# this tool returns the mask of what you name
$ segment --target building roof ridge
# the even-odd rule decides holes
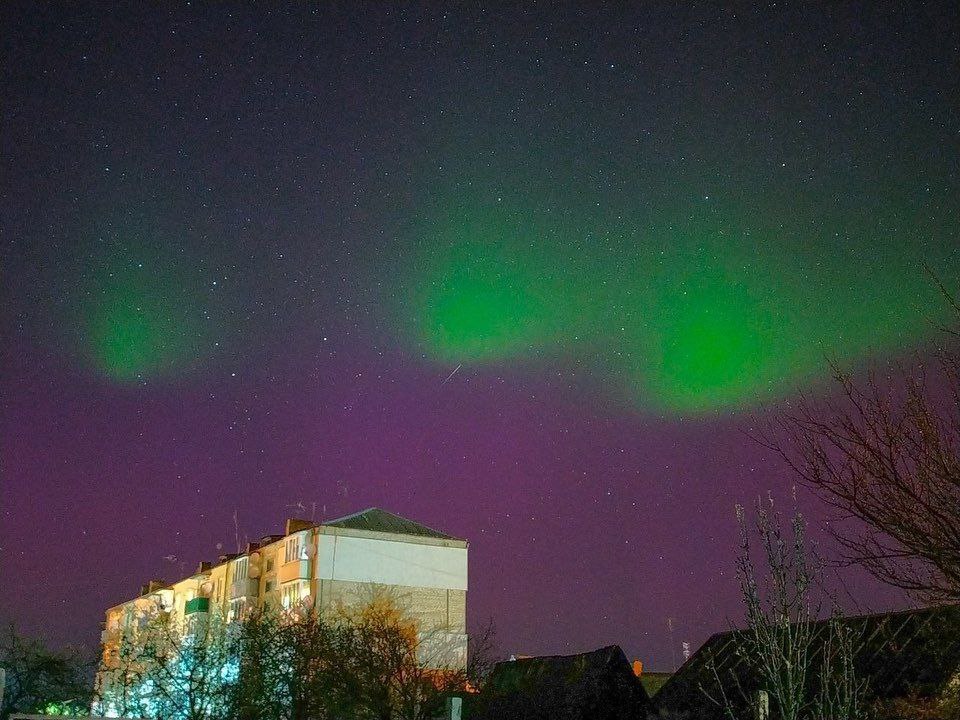
[[[370,531],[451,540],[463,540],[387,510],[374,506],[361,511],[320,523],[321,526]]]

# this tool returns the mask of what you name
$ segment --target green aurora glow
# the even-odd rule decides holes
[[[924,254],[916,242],[896,236],[881,244],[851,240],[840,244],[832,233],[791,242],[789,230],[770,228],[735,214],[677,214],[684,219],[654,226],[624,219],[610,230],[587,232],[569,222],[543,221],[543,213],[498,205],[457,209],[442,221],[417,228],[424,249],[408,279],[406,319],[427,356],[445,363],[479,364],[527,358],[542,362],[573,357],[609,379],[615,393],[642,407],[684,414],[750,407],[784,398],[825,373],[827,358],[854,364],[876,354],[902,351],[932,337],[946,306],[915,258]],[[927,258],[938,268],[954,268],[946,254]]]
[[[204,354],[203,347],[211,345],[202,324],[198,288],[193,288],[186,274],[146,253],[110,259],[92,276],[82,324],[84,332],[82,342],[85,353],[96,368],[105,375],[119,382],[134,382],[152,377],[162,376],[189,365]],[[150,256],[151,261],[143,262],[132,258]]]

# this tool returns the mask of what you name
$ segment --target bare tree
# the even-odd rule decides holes
[[[733,634],[733,651],[738,659],[720,670],[715,658],[710,666],[713,677],[712,688],[701,686],[701,690],[720,705],[731,720],[750,707],[757,717],[768,717],[772,709],[780,720],[854,720],[862,716],[865,684],[857,678],[854,665],[858,637],[836,612],[824,619],[824,594],[819,591],[822,564],[808,546],[805,521],[798,512],[791,520],[789,533],[784,530],[782,518],[769,502],[758,501],[753,522],[747,520],[743,507],[736,507],[740,532],[740,552],[736,562],[737,574],[746,612],[746,628]]]
[[[239,720],[282,720],[288,717],[287,698],[279,689],[289,676],[283,662],[282,648],[278,642],[279,634],[277,627],[279,621],[275,613],[257,611],[245,615],[239,622],[237,650],[239,657],[237,682],[232,685],[228,693],[227,700],[231,715]]]
[[[350,648],[350,628],[329,622],[311,606],[306,605],[287,611],[256,611],[244,620],[238,632],[239,673],[230,693],[231,716],[242,719],[271,720],[321,720],[351,715],[356,703],[356,684],[344,661]]]
[[[492,618],[476,632],[468,637],[467,662],[465,673],[466,687],[469,691],[478,692],[482,690],[497,661],[496,629]]]
[[[355,709],[356,717],[372,720],[425,720],[439,714],[448,695],[465,690],[468,680],[466,661],[457,642],[442,631],[421,632],[419,623],[404,611],[402,601],[389,592],[381,590],[376,592],[362,606],[340,608],[340,621],[349,634],[350,642],[344,660],[359,692]]]
[[[135,718],[146,717],[149,711],[146,694],[143,689],[146,669],[142,643],[130,632],[114,632],[109,639],[105,640],[96,678],[94,710],[96,714]]]
[[[760,542],[768,580],[765,594],[761,594],[760,581],[751,555],[750,530],[742,508],[738,508],[738,520],[741,530],[741,552],[737,561],[737,572],[746,608],[746,617],[749,631],[743,634],[743,650],[759,669],[766,689],[776,701],[782,720],[799,720],[808,701],[806,697],[814,636],[814,612],[810,605],[810,587],[813,579],[805,544],[805,527],[799,514],[792,521],[793,538],[789,543],[771,510],[758,503],[755,526]]]
[[[140,645],[139,661],[143,664],[139,690],[149,708],[148,715],[159,720],[210,720],[226,716],[228,690],[238,677],[238,664],[234,639],[229,627],[217,613],[197,613],[182,620],[161,612],[149,619],[136,638]]]
[[[89,665],[77,652],[52,650],[38,639],[26,637],[17,633],[12,627],[8,627],[0,639],[0,667],[5,671],[5,681],[0,708],[0,717],[4,720],[13,712],[35,713],[48,711],[50,706],[58,706],[76,714],[84,714],[89,708],[91,693],[87,672]]]
[[[838,400],[817,404],[803,399],[796,410],[782,418],[777,439],[766,438],[765,444],[776,449],[807,484],[840,513],[841,523],[831,526],[849,561],[859,563],[883,581],[903,589],[925,602],[960,602],[960,354],[944,350],[936,363],[935,383],[930,382],[924,369],[898,371],[888,383],[882,383],[873,371],[863,383],[855,383],[849,375],[835,368],[835,380],[841,392]]]

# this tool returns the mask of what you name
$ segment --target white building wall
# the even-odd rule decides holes
[[[415,587],[467,590],[467,549],[463,548],[347,536],[320,534],[318,540],[316,578],[323,580],[335,580]]]

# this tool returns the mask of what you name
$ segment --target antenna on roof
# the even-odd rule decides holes
[[[306,508],[302,502],[302,501],[298,500],[295,504],[289,504],[285,507],[297,509],[301,513],[305,512]]]
[[[238,512],[236,508],[234,509],[233,519],[235,527],[235,531],[236,551],[239,556],[241,549],[239,534],[238,521]]]
[[[677,667],[676,650],[674,643],[674,619],[671,617],[667,617],[666,622],[671,650],[671,661],[673,669]]]
[[[311,518],[311,522],[315,522],[316,509],[317,503],[314,501],[312,504]]]

